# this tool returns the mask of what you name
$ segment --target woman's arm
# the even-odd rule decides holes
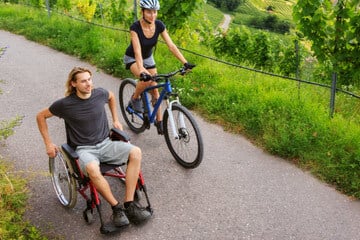
[[[178,48],[173,42],[168,33],[166,29],[161,33],[161,35],[163,39],[166,43],[169,49],[176,58],[183,64],[187,63],[187,61],[182,54]]]
[[[136,63],[137,67],[137,72],[133,72],[133,73],[136,77],[140,77],[140,74],[143,72],[149,73],[148,72],[144,67],[143,64],[143,60],[141,50],[142,49],[141,46],[140,41],[136,32],[135,31],[131,31],[130,33],[131,37],[131,40],[135,56]]]

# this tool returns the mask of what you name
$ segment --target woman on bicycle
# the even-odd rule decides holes
[[[130,70],[135,77],[140,78],[140,81],[137,83],[135,91],[129,103],[135,111],[142,112],[143,108],[140,96],[144,89],[152,85],[158,84],[154,81],[150,81],[152,76],[157,74],[156,64],[153,55],[153,49],[157,43],[159,35],[160,35],[167,45],[172,54],[188,69],[192,69],[195,65],[189,64],[177,47],[171,39],[167,31],[164,23],[157,19],[157,15],[160,5],[158,0],[140,0],[140,5],[142,17],[141,19],[133,23],[130,27],[131,42],[125,52],[124,61],[126,68]],[[159,134],[163,134],[161,109],[159,108],[156,116],[156,120],[155,124]],[[154,104],[159,97],[159,93],[158,89],[154,89],[152,93],[152,101]]]

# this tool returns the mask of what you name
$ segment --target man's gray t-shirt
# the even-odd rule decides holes
[[[85,99],[81,99],[74,93],[64,98],[57,100],[51,105],[49,109],[52,114],[61,118],[64,119],[66,128],[67,142],[71,147],[75,148],[78,146],[91,146],[101,142],[109,135],[109,127],[105,109],[105,106],[108,102],[109,96],[109,92],[102,88],[97,88],[92,90],[91,98]]]

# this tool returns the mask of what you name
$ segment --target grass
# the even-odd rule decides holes
[[[360,106],[359,101],[347,95],[337,94],[335,114],[334,118],[329,118],[329,89],[317,87],[262,74],[230,66],[183,51],[189,61],[198,64],[193,72],[184,78],[179,78],[176,84],[177,89],[181,90],[181,98],[184,105],[201,113],[203,117],[209,121],[221,124],[226,130],[245,135],[256,144],[271,153],[287,159],[302,168],[313,173],[320,179],[335,186],[341,192],[360,199],[360,120],[359,116]],[[54,14],[49,20],[45,12],[18,6],[0,4],[0,28],[8,30],[25,36],[30,39],[88,61],[109,73],[119,77],[126,77],[131,74],[125,70],[121,61],[122,55],[129,41],[128,33],[103,28],[78,22],[68,18]],[[171,55],[164,44],[158,44],[155,55],[159,68],[159,72],[171,71],[175,67],[179,66],[179,62]],[[194,41],[185,43],[187,48],[199,53],[210,56],[213,52],[204,45]],[[214,10],[214,15],[219,14]],[[214,25],[217,20],[212,20]]]
[[[39,231],[33,226],[29,222],[23,221],[22,217],[24,213],[26,208],[27,194],[26,181],[20,177],[10,173],[12,169],[8,162],[0,159],[0,239],[13,240],[25,239],[28,240],[32,239],[36,240],[47,239],[42,237]]]
[[[23,220],[23,215],[26,209],[27,195],[26,180],[20,176],[17,176],[14,172],[10,163],[1,158],[0,159],[0,239],[9,240],[13,239],[16,240],[21,239],[32,240],[45,239],[36,228],[31,225],[30,223]],[[21,123],[21,117],[16,117],[15,119],[8,121],[1,121],[0,126],[0,140],[6,139],[8,137],[13,134],[13,128],[17,126]]]

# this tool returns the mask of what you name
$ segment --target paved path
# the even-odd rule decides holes
[[[231,21],[231,16],[228,14],[224,14],[224,19],[222,23],[220,25],[221,30],[222,28],[222,32],[227,32],[227,31],[229,27],[229,25]]]
[[[0,120],[20,115],[24,116],[21,126],[17,127],[15,134],[0,145],[0,154],[14,162],[17,171],[29,177],[30,197],[25,217],[52,239],[62,235],[64,239],[167,239],[256,239],[347,240],[360,238],[360,202],[352,200],[289,163],[266,153],[241,136],[226,133],[216,125],[207,123],[197,116],[203,134],[205,145],[205,154],[203,163],[197,168],[192,170],[185,170],[174,161],[167,149],[163,137],[155,135],[155,128],[136,136],[132,134],[132,142],[141,147],[144,153],[143,171],[149,190],[151,201],[155,211],[154,217],[144,226],[131,226],[120,233],[105,237],[99,233],[99,220],[89,227],[82,218],[84,203],[81,199],[73,210],[67,210],[61,207],[52,188],[48,174],[48,163],[43,144],[35,122],[35,116],[38,111],[63,95],[64,90],[63,86],[69,70],[74,66],[78,65],[90,67],[94,72],[95,84],[117,92],[121,80],[95,70],[97,68],[80,60],[26,40],[22,37],[0,30],[0,46],[8,46],[6,53],[0,59],[0,79],[7,82],[0,85],[3,93],[0,97]],[[63,121],[54,118],[49,121],[51,133],[54,141],[59,144],[65,142]],[[104,203],[103,210],[109,210],[108,204]]]

